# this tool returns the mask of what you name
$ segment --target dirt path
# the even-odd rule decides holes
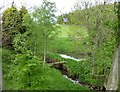
[[[120,63],[119,59],[120,61],[119,57],[120,53],[120,45],[116,50],[115,56],[113,62],[112,66],[111,67],[110,76],[108,80],[108,82],[106,88],[108,90],[117,90],[118,86],[118,64],[119,66],[118,60]]]

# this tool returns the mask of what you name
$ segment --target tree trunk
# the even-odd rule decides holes
[[[45,62],[46,64],[46,59],[47,47],[47,32],[46,34],[47,31],[45,29],[44,38],[45,38],[44,41],[44,58],[43,67],[44,67]]]
[[[44,49],[44,65],[46,61],[46,49]]]
[[[120,62],[120,58],[119,60],[120,56],[120,44],[119,46],[116,50],[115,55],[111,68],[109,77],[106,87],[107,90],[117,90],[118,86],[118,66]]]
[[[118,13],[117,11],[118,19],[118,27],[117,40],[117,46],[119,46],[120,40],[120,2],[118,2]]]
[[[2,57],[0,57],[0,91],[4,90],[3,78],[2,69]],[[2,51],[0,54],[2,55]]]
[[[98,37],[96,33],[96,35],[95,46],[93,51],[92,62],[93,66],[92,64],[93,68],[92,70],[92,74],[94,77],[97,72],[97,67],[95,63],[96,52],[99,46],[98,42],[99,44],[99,39],[97,39]]]
[[[4,90],[3,89],[3,83],[2,70],[2,56],[0,58],[0,91]],[[1,17],[2,14],[0,12],[0,47],[2,47],[2,25],[1,20],[2,22],[2,15]],[[2,55],[2,52],[1,50],[0,55]]]

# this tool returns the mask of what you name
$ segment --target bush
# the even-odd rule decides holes
[[[9,69],[11,64],[11,60],[14,59],[15,52],[14,51],[3,48],[2,49],[1,47],[0,52],[2,55],[1,54],[2,58],[2,67],[3,75],[4,75],[9,72]]]
[[[27,90],[86,90],[89,88],[79,86],[78,84],[74,84],[70,81],[64,78],[61,73],[57,70],[53,68],[50,68],[46,63],[44,67],[43,66],[43,61],[39,61],[39,58],[35,57],[31,56],[33,55],[27,54],[19,54],[15,56],[15,60],[11,62],[13,62],[11,69],[10,67],[10,72],[7,77],[6,86],[7,88],[5,89],[14,90],[22,90],[20,89]],[[13,85],[10,85],[11,84]]]

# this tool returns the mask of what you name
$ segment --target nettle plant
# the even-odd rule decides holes
[[[12,86],[11,85],[12,90],[13,88],[18,89],[30,89],[31,86],[37,84],[35,83],[34,83],[36,79],[37,75],[39,78],[38,73],[39,75],[41,71],[42,73],[42,61],[40,64],[39,58],[34,56],[34,58],[32,55],[28,54],[18,54],[15,56],[15,60],[13,60],[13,64],[11,68],[12,72],[11,70],[8,77],[8,79],[12,80],[12,82],[14,82]]]
[[[26,37],[27,33],[23,34],[17,34],[14,38],[13,44],[15,45],[13,45],[16,52],[23,53],[27,51],[26,44],[27,35]]]
[[[16,34],[15,35],[13,39],[13,46],[16,52],[19,53],[26,53],[31,52],[30,49],[30,44],[28,44],[28,42],[30,38],[32,33],[32,28],[31,30],[32,27],[31,22],[32,24],[32,20],[30,15],[29,14],[25,14],[27,15],[24,15],[23,20],[21,26],[26,29],[23,29],[26,31],[22,33],[20,32],[19,32]]]

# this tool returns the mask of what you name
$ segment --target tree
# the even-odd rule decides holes
[[[2,26],[3,30],[1,31],[3,31],[3,35],[2,39],[3,43],[2,41],[3,45],[4,46],[11,46],[12,45],[12,41],[13,33],[14,35],[17,29],[16,26],[17,26],[17,22],[18,18],[17,17],[18,11],[16,7],[12,6],[12,7],[7,9],[3,12],[2,19],[3,23],[2,21]]]
[[[115,12],[117,15],[117,21],[116,21],[113,23],[118,25],[113,26],[112,24],[112,27],[116,32],[115,31],[116,35],[116,49],[114,50],[116,50],[114,54],[115,54],[114,57],[113,62],[111,66],[111,70],[109,76],[109,77],[106,88],[108,89],[106,90],[118,90],[119,92],[120,88],[120,77],[119,76],[120,70],[118,69],[119,65],[119,62],[120,58],[119,60],[120,55],[120,51],[119,53],[120,47],[120,2],[118,1],[119,2],[114,2],[114,8]]]
[[[34,14],[34,17],[37,22],[40,26],[40,29],[43,34],[43,40],[42,38],[44,45],[44,64],[46,60],[47,47],[48,43],[48,42],[50,39],[56,35],[58,25],[57,27],[57,21],[54,19],[56,19],[55,14],[56,9],[55,4],[50,2],[46,0],[43,0],[42,6],[39,8],[37,8]]]
[[[25,6],[21,6],[23,7],[19,10],[19,29],[18,29],[20,33],[23,33],[27,31],[27,28],[25,26],[21,25],[23,21],[24,16],[27,14],[28,14],[28,12]]]
[[[18,9],[13,5],[9,8],[8,8],[3,12],[2,19],[3,23],[2,21],[2,27],[3,31],[2,29],[3,35],[2,40],[3,46],[8,47],[6,46],[11,47],[12,47],[12,43],[14,36],[20,32],[23,33],[23,30],[25,33],[26,28],[23,26],[21,26],[22,24],[23,17],[28,13],[25,7],[23,5],[22,7],[19,12]]]
[[[30,51],[31,53],[32,51],[32,49],[30,48],[32,48],[31,45],[32,44],[34,43],[31,41],[31,40],[34,38],[30,36],[32,35],[34,30],[33,29],[35,28],[33,24],[33,21],[30,15],[29,14],[25,14],[23,18],[22,19],[21,28],[25,28],[23,33],[23,30],[22,33],[20,32],[14,36],[13,41],[13,46],[16,52],[19,53],[26,53]],[[29,38],[30,39],[30,43],[29,40]]]
[[[82,2],[78,4],[80,6],[77,6],[77,10],[75,12],[76,12],[76,16],[75,16],[74,12],[73,15],[71,16],[77,17],[80,22],[77,24],[85,26],[87,29],[89,35],[88,39],[89,38],[88,44],[86,44],[88,48],[89,45],[89,50],[92,54],[92,69],[93,67],[92,72],[92,73],[94,77],[97,73],[98,74],[97,68],[102,69],[98,67],[102,67],[100,66],[101,64],[103,68],[102,68],[104,72],[104,74],[105,76],[106,66],[107,68],[106,64],[109,65],[108,63],[110,63],[113,60],[109,60],[110,62],[105,62],[107,61],[107,57],[107,55],[111,55],[112,54],[107,54],[107,52],[111,53],[112,51],[111,52],[107,51],[108,49],[106,51],[106,48],[109,48],[109,46],[111,50],[114,46],[114,41],[115,37],[114,34],[114,30],[105,26],[106,25],[108,25],[108,20],[112,20],[110,21],[116,20],[117,17],[116,16],[113,11],[112,13],[111,10],[114,8],[112,7],[114,6],[110,5],[105,4],[105,5],[98,1],[94,7],[93,3],[85,1],[86,2]],[[104,52],[104,57],[105,55],[104,59],[100,60],[98,59],[99,53],[103,53]],[[104,49],[105,50],[101,52],[97,53],[97,52],[101,50],[100,49]],[[101,62],[99,64],[99,61],[103,61]],[[81,9],[82,6],[82,11]],[[87,43],[86,41],[85,43]],[[103,55],[101,56],[103,57]]]
[[[118,28],[116,41],[117,43],[117,48],[119,46],[120,40],[120,2],[114,2],[114,7],[116,15],[117,13],[118,23],[118,27],[117,30]]]

